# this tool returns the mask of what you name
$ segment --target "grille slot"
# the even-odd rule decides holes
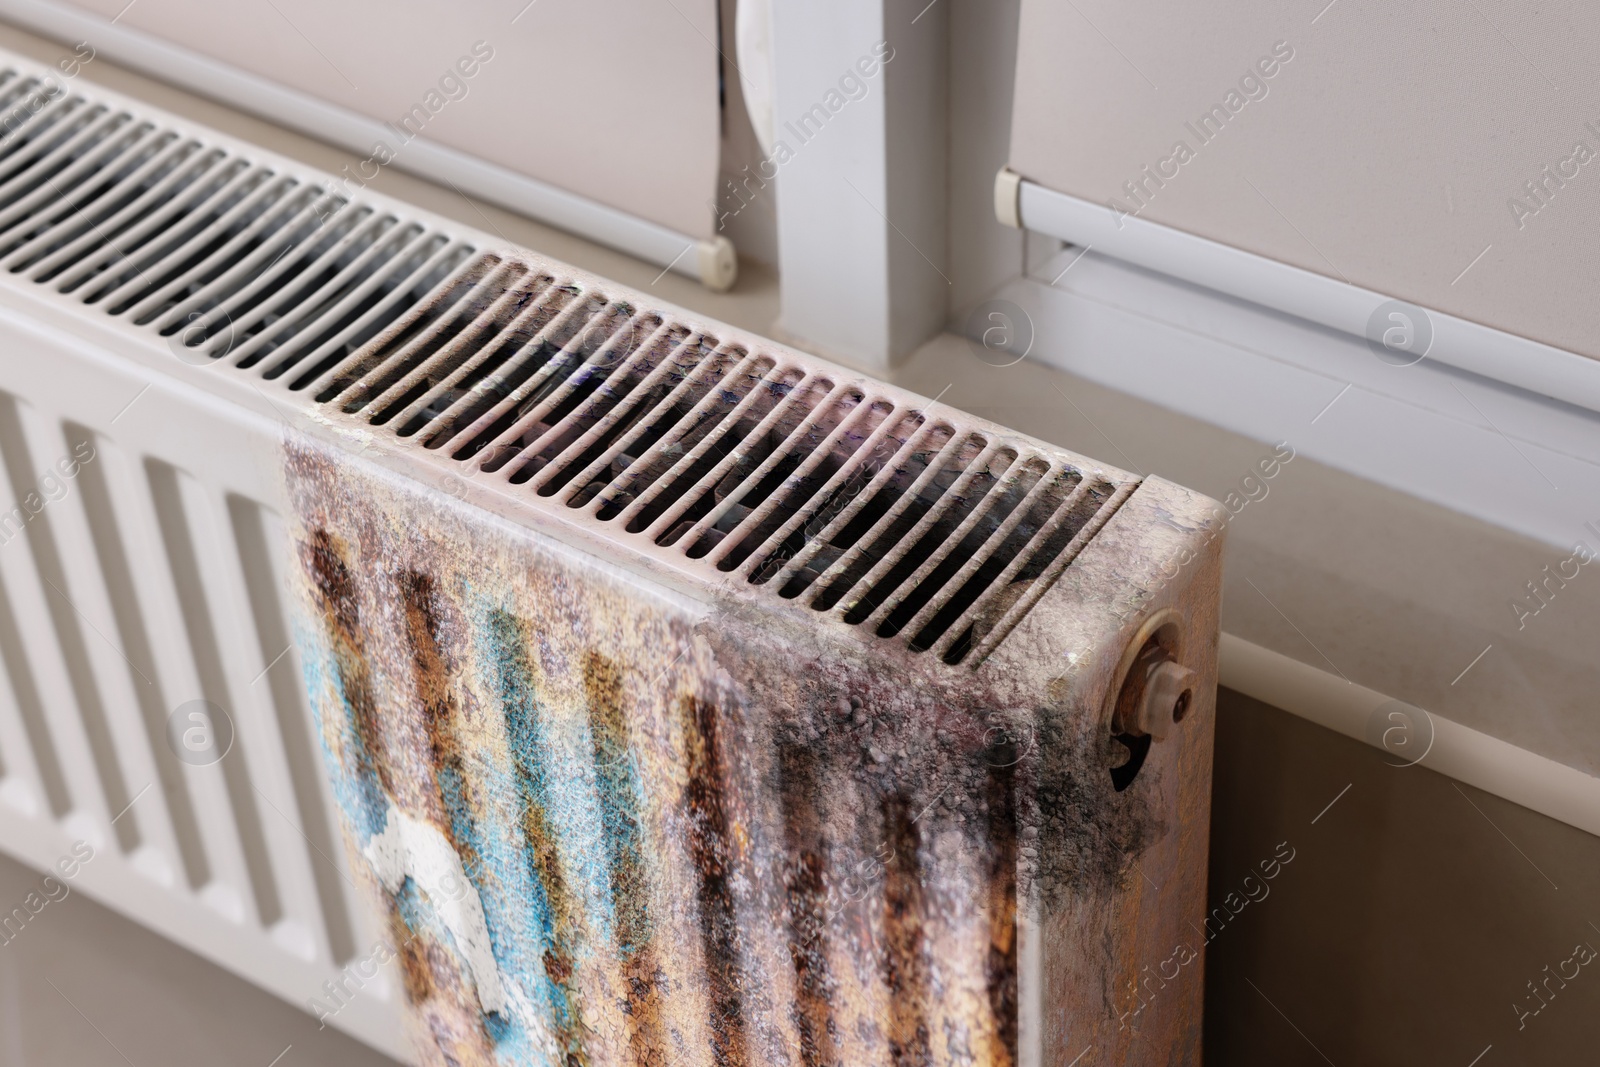
[[[0,72],[0,267],[160,338],[188,363],[226,365],[454,461],[461,469],[678,555],[717,579],[729,577],[878,639],[954,663],[981,663],[1136,484],[1080,470],[1063,457],[994,429],[931,415],[904,393],[785,354],[722,338],[515,253],[491,253],[403,210],[347,194],[224,144],[7,70]]]

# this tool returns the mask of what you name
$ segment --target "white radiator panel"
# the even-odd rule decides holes
[[[81,837],[96,849],[73,886],[302,1007],[374,943],[345,863],[286,614],[274,458],[283,428],[275,416],[222,406],[5,308],[0,315],[0,444],[6,495],[22,502],[37,488],[42,508],[0,546],[0,806],[0,848],[37,867],[51,867]],[[228,709],[235,733],[228,759],[202,766],[182,762],[167,738],[168,717],[182,705],[201,698]],[[397,985],[379,973],[329,1022],[401,1058]],[[92,442],[94,457],[66,479],[54,465],[84,441]]]

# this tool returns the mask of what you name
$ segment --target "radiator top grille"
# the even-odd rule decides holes
[[[0,266],[160,337],[187,363],[227,365],[453,461],[468,476],[493,479],[694,560],[712,578],[736,578],[869,634],[952,664],[981,664],[1135,486],[1135,480],[1077,466],[1066,456],[977,421],[934,412],[919,398],[781,349],[720,338],[679,317],[560,274],[555,264],[481,249],[456,233],[218,144],[8,69],[0,72]]]

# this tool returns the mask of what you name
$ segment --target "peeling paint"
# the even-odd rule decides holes
[[[363,852],[383,888],[394,895],[408,877],[420,887],[439,914],[471,974],[478,1001],[484,1012],[500,1012],[506,1007],[507,998],[490,945],[482,904],[476,890],[469,884],[458,852],[436,828],[391,807],[385,829],[370,838]]]

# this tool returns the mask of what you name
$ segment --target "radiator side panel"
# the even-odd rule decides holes
[[[1003,649],[1010,670],[1035,672],[1039,685],[1056,695],[1054,727],[1044,727],[1049,781],[1092,783],[1091,791],[1053,792],[1044,802],[1057,818],[1084,811],[1087,836],[1046,829],[1045,850],[1068,848],[1061,869],[1099,873],[1099,877],[1071,879],[1071,893],[1042,891],[1023,934],[1039,946],[1022,970],[1025,1029],[1037,1036],[1038,1062],[1048,1067],[1091,1062],[1126,1065],[1200,1063],[1201,1051],[1207,873],[1222,553],[1227,514],[1211,500],[1160,479],[1149,477],[1067,572]],[[1113,709],[1136,654],[1158,635],[1175,660],[1194,672],[1192,701],[1167,738],[1150,743],[1130,783],[1118,791],[1108,769],[1131,754],[1115,737]],[[1066,754],[1075,749],[1084,755],[1074,768]],[[1097,855],[1107,862],[1085,864],[1082,858]]]

